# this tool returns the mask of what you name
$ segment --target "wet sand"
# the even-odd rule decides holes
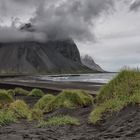
[[[59,92],[66,89],[77,89],[84,90],[93,95],[96,95],[98,90],[105,84],[98,83],[86,82],[63,82],[51,81],[35,79],[31,77],[17,77],[11,78],[7,77],[9,78],[1,78],[0,81],[0,88],[4,88],[6,89],[18,87],[22,87],[26,89],[39,88],[46,92],[51,92],[51,93],[55,92],[53,93]]]

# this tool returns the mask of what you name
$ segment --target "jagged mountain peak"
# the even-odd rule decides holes
[[[95,62],[93,58],[87,54],[82,56],[81,55],[81,60],[83,64],[84,65],[91,69],[95,71],[103,72],[104,70],[97,64]]]

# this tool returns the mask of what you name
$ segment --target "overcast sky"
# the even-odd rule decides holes
[[[103,67],[106,70],[113,71],[117,71],[125,66],[134,67],[140,67],[140,0],[0,0],[0,41],[2,41],[26,39],[26,37],[41,40],[54,38],[57,39],[62,39],[66,37],[73,38],[77,44],[80,51],[82,55],[87,54],[91,55],[99,65]],[[16,26],[27,22],[31,22],[34,26],[35,33],[26,32],[22,33],[16,30]],[[14,35],[16,37],[10,37]],[[8,38],[8,40],[5,39]]]

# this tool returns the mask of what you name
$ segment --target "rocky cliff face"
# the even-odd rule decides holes
[[[31,42],[25,42],[5,43],[0,43],[0,73],[9,73],[9,74],[13,73],[20,74],[37,74],[50,73],[54,74],[59,73],[77,73],[92,72],[92,70],[83,65],[81,62],[79,51],[75,43],[71,40],[65,40],[61,41],[49,41],[45,43]]]
[[[84,65],[93,70],[93,71],[104,72],[104,71],[99,65],[95,63],[92,57],[88,55],[84,55],[86,56],[82,56],[81,58],[83,65]]]

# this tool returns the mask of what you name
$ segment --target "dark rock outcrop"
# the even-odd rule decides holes
[[[83,56],[81,58],[83,65],[84,65],[91,69],[95,71],[104,72],[104,70],[97,64],[95,62],[91,56],[87,55]]]
[[[26,42],[4,43],[0,43],[0,73],[7,74],[15,73],[18,74],[39,74],[48,73],[52,74],[69,73],[78,73],[93,72],[93,71],[82,64],[81,61],[79,51],[75,43],[71,40],[64,40],[62,41],[49,41],[45,43],[33,42]]]

